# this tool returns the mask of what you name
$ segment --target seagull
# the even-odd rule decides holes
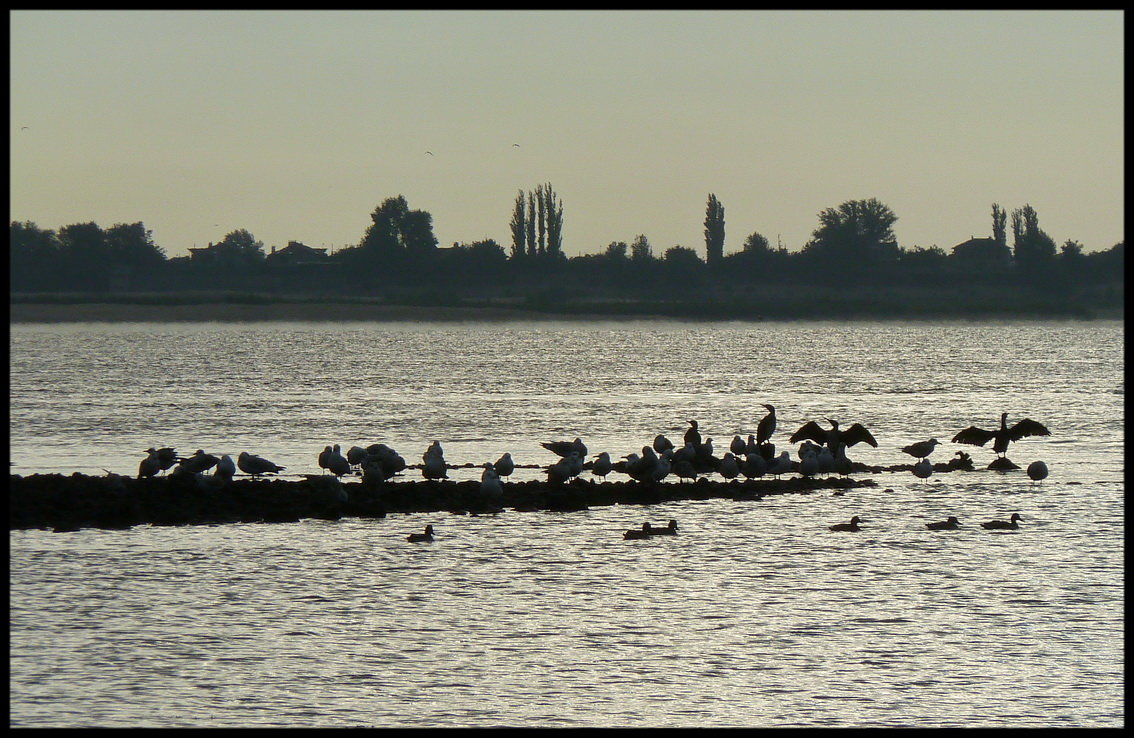
[[[981,523],[981,526],[986,529],[1019,529],[1018,521],[1022,520],[1022,517],[1016,513],[1013,513],[1009,521],[997,520]]]
[[[236,465],[229,454],[223,454],[214,469],[214,477],[222,479],[226,481],[232,481],[237,469]]]
[[[932,475],[932,465],[927,458],[922,458],[916,463],[914,465],[912,470],[914,475],[920,479],[926,479]]]
[[[253,476],[257,476],[268,473],[273,474],[277,473],[285,468],[263,458],[259,456],[250,454],[243,450],[238,456],[237,461],[237,465],[240,470]]]
[[[955,516],[949,516],[946,521],[926,523],[926,527],[931,530],[954,530],[960,527],[960,524],[958,520]]]
[[[863,521],[856,515],[852,517],[848,523],[840,523],[829,526],[829,530],[835,532],[843,531],[858,532],[860,529],[858,524]]]
[[[512,146],[515,147],[520,147],[520,144],[516,143],[513,143]]]
[[[767,471],[767,463],[763,456],[756,452],[750,452],[745,455],[745,461],[741,466],[741,472],[746,478],[750,479],[763,476]]]
[[[572,441],[563,441],[541,442],[541,446],[561,457],[566,458],[573,452],[578,453],[580,457],[585,457],[587,453],[587,448],[581,439],[577,437]]]
[[[491,462],[485,462],[480,484],[480,492],[485,495],[494,499],[500,499],[503,495],[503,490],[501,482],[497,472]]]
[[[150,453],[139,463],[138,479],[155,476],[162,470],[161,463],[156,453]]]
[[[341,454],[341,448],[339,444],[335,444],[327,458],[327,469],[338,478],[351,472],[351,464],[349,460]]]
[[[432,156],[434,156],[433,152],[429,151],[425,151],[425,154]]]
[[[717,472],[727,480],[734,480],[740,473],[740,465],[738,460],[731,451],[724,454],[718,466]]]
[[[332,446],[326,445],[324,449],[318,456],[318,464],[322,470],[329,470],[330,458],[333,452]]]
[[[982,429],[971,426],[961,431],[953,438],[951,442],[983,446],[991,439],[993,443],[993,450],[999,457],[1003,458],[1010,443],[1028,436],[1046,436],[1051,434],[1042,424],[1025,417],[1010,428],[1006,424],[1008,413],[1001,413],[1001,419],[1000,428],[992,431]]]
[[[592,463],[591,471],[593,475],[601,477],[605,481],[607,476],[612,470],[612,462],[609,453],[604,451],[600,453]]]
[[[514,462],[511,456],[510,452],[505,452],[493,465],[494,471],[501,480],[505,477],[509,476],[513,473],[515,466]]]
[[[670,451],[674,449],[674,444],[663,434],[658,434],[655,438],[652,445],[653,449],[659,454],[663,454],[667,451]]]
[[[1048,469],[1044,461],[1038,460],[1033,462],[1027,467],[1026,472],[1030,479],[1034,482],[1042,481],[1044,479],[1048,476]]]
[[[407,541],[412,542],[429,542],[433,541],[433,526],[431,524],[426,525],[423,533],[412,533],[407,537]]]
[[[165,471],[177,464],[178,460],[174,447],[164,447],[155,449],[151,447],[146,452],[155,457],[159,464],[161,470]]]
[[[835,452],[838,444],[842,443],[849,447],[857,443],[864,442],[874,447],[878,446],[877,442],[869,431],[859,423],[855,423],[845,430],[840,430],[838,422],[827,418],[828,422],[833,426],[829,429],[822,429],[815,421],[810,421],[797,430],[789,439],[789,443],[796,443],[806,438],[821,444],[825,444]]]
[[[365,460],[368,455],[366,449],[356,445],[347,450],[346,457],[351,466],[360,466]]]
[[[811,477],[819,472],[819,465],[818,454],[813,450],[809,450],[801,459],[799,466],[799,471],[802,476]]]
[[[766,472],[774,476],[778,479],[780,474],[790,473],[792,469],[792,463],[789,451],[783,451],[780,455],[776,457],[768,464]]]
[[[197,473],[206,471],[217,465],[219,459],[215,456],[205,453],[202,449],[198,449],[193,456],[182,459],[176,470],[181,473]]]
[[[904,447],[900,450],[918,459],[923,459],[929,456],[937,445],[939,445],[939,440],[932,438],[927,441],[917,442]]]
[[[438,454],[430,454],[428,453],[423,456],[423,464],[421,468],[422,474],[427,480],[433,480],[447,478],[447,466],[443,457]]]

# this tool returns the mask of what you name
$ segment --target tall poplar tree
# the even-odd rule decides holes
[[[523,256],[526,252],[526,228],[525,201],[524,192],[520,190],[515,201],[513,215],[510,223],[510,227],[512,236],[512,257]]]
[[[706,247],[706,263],[713,264],[723,259],[723,250],[725,235],[724,207],[713,193],[709,193],[704,224],[705,228],[704,232]]]

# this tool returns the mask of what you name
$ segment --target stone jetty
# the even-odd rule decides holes
[[[10,530],[46,528],[62,532],[88,528],[124,529],[139,525],[173,526],[246,522],[292,522],[307,518],[336,520],[345,517],[381,518],[390,513],[426,512],[479,513],[544,510],[569,511],[614,504],[655,504],[672,501],[718,498],[753,501],[769,496],[877,486],[873,480],[831,476],[719,481],[706,478],[683,482],[594,481],[580,478],[558,485],[539,480],[502,483],[502,492],[493,498],[483,495],[479,481],[424,480],[342,481],[330,475],[310,475],[300,480],[239,478],[232,480],[181,474],[137,479],[121,475],[91,476],[76,473],[68,476],[59,474],[10,475]]]

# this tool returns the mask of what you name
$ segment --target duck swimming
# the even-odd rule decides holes
[[[1009,521],[997,520],[981,523],[981,526],[986,529],[1010,529],[1014,530],[1019,528],[1018,521],[1023,520],[1021,516],[1016,513],[1013,513]]]
[[[861,529],[858,524],[863,521],[857,515],[852,517],[848,523],[841,523],[829,526],[829,530],[835,532],[844,531],[853,532],[857,532]]]
[[[949,516],[946,521],[926,523],[926,527],[931,530],[954,530],[960,527],[959,520],[953,516]]]
[[[641,529],[627,529],[624,533],[624,539],[631,540],[640,540],[650,538],[650,526],[649,522],[643,522]]]
[[[430,542],[434,540],[433,535],[433,526],[431,524],[426,525],[423,533],[412,533],[407,537],[407,541],[412,542]]]
[[[650,535],[677,535],[677,520],[671,519],[665,527],[654,527],[648,522],[644,524],[644,530]]]

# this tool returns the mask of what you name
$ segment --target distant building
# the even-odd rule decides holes
[[[326,248],[314,248],[297,241],[289,241],[287,246],[278,250],[273,246],[271,251],[265,259],[270,266],[283,267],[318,264],[325,264],[331,261]]]
[[[1006,244],[1001,243],[993,238],[972,238],[953,247],[952,254],[958,262],[969,266],[987,268],[1005,268],[1011,265],[1013,261],[1012,253]]]

